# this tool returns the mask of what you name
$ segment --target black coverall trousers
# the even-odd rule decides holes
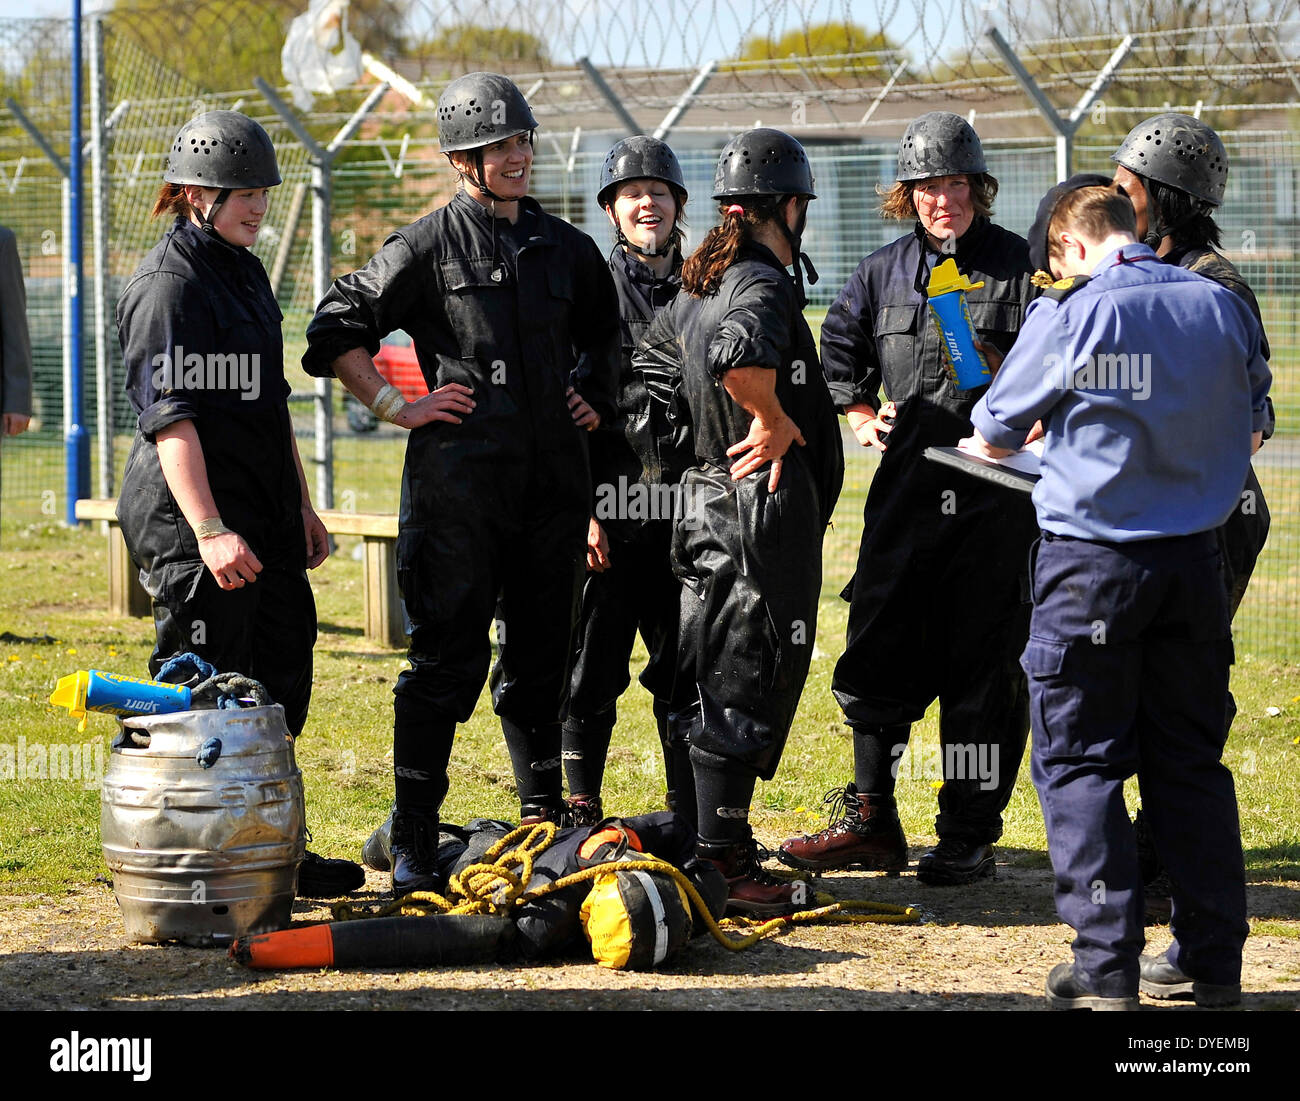
[[[156,645],[149,662],[150,676],[156,676],[166,660],[182,652],[192,652],[212,664],[220,672],[239,672],[261,682],[273,700],[284,707],[287,729],[295,738],[302,732],[307,718],[312,686],[313,650],[317,635],[316,607],[305,569],[266,565],[253,583],[225,592],[202,563],[194,593],[187,599],[153,600]]]
[[[585,475],[539,455],[531,461],[475,461],[472,454],[479,442],[454,436],[455,424],[428,431],[430,447],[416,443],[416,454],[440,457],[457,477],[439,478],[438,460],[414,463],[408,451],[405,491],[432,494],[430,505],[419,512],[428,522],[401,524],[397,550],[399,584],[412,625],[408,669],[400,674],[395,690],[395,727],[399,742],[406,735],[437,740],[426,760],[446,795],[446,770],[455,724],[471,717],[489,667],[494,618],[500,655],[492,676],[493,709],[501,716],[526,729],[558,722],[565,704],[572,637],[585,565],[583,551],[589,510]],[[558,776],[558,760],[535,763]]]
[[[885,459],[872,484],[865,508],[864,533],[855,575],[844,595],[850,602],[846,647],[835,668],[832,688],[850,726],[859,733],[893,727],[889,738],[906,740],[906,726],[920,720],[936,697],[940,703],[940,739],[946,767],[935,832],[984,844],[997,840],[1023,755],[1029,723],[1027,685],[1018,661],[1027,637],[1030,610],[1026,580],[1028,552],[1038,532],[1029,498],[930,463],[922,454],[927,432],[919,402],[901,410]],[[883,761],[906,768],[897,745],[885,746]],[[972,761],[991,768],[969,769]],[[949,760],[963,767],[948,769]]]

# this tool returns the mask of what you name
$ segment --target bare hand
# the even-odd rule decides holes
[[[730,468],[730,475],[736,482],[756,471],[770,461],[772,466],[769,482],[769,492],[775,492],[779,481],[782,465],[782,458],[793,442],[805,446],[805,440],[798,426],[784,414],[770,426],[755,417],[745,438],[727,449],[727,456],[739,456]]]
[[[887,449],[884,439],[893,429],[892,421],[897,415],[897,404],[889,400],[883,404],[878,412],[871,412],[869,407],[854,407],[847,410],[846,415],[849,424],[860,444],[865,447],[871,447],[883,453]]]
[[[1040,420],[1035,422],[1026,438],[1025,443],[1027,445],[1043,438],[1045,434],[1045,430],[1042,421]]]
[[[469,415],[475,407],[471,388],[461,383],[449,383],[407,404],[394,418],[393,423],[405,428],[411,429],[431,422],[440,421],[456,424],[462,423],[462,417],[456,414]]]
[[[313,570],[329,556],[329,536],[324,524],[310,505],[304,505],[301,509],[306,543],[306,567]]]
[[[608,540],[606,533],[596,519],[592,518],[589,522],[589,527],[587,541],[587,567],[590,572],[603,572],[609,568],[611,563]]]
[[[975,339],[974,343],[975,347],[983,356],[990,369],[990,376],[995,377],[1005,358],[1004,354],[995,346],[988,342]]]
[[[30,416],[16,413],[4,413],[2,420],[2,428],[0,434],[7,436],[17,435],[27,430],[31,420]]]
[[[988,443],[976,428],[972,436],[960,440],[957,446],[963,450],[975,455],[990,459],[998,459],[1006,457],[1014,453],[1014,449],[996,447]]]
[[[259,560],[245,541],[236,532],[229,532],[198,541],[199,552],[203,561],[213,575],[221,589],[229,591],[244,587],[246,583],[253,583],[263,567]]]
[[[584,427],[589,431],[595,430],[600,425],[600,416],[577,392],[573,387],[569,387],[566,392],[567,401],[574,423],[580,427]]]

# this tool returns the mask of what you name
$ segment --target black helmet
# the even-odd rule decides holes
[[[168,157],[164,178],[166,182],[182,185],[188,184],[221,189],[244,189],[276,186],[281,183],[273,142],[261,125],[241,113],[223,110],[204,113],[184,125],[177,134]]]
[[[485,72],[474,72],[456,79],[447,86],[439,98],[437,111],[440,149],[444,153],[479,148],[537,128],[537,123],[526,100],[516,85],[505,75]]]
[[[601,207],[606,206],[611,192],[621,182],[636,179],[653,179],[662,181],[681,193],[683,201],[687,195],[682,172],[676,156],[667,144],[653,137],[639,135],[621,139],[609,151],[602,166],[597,201]]]
[[[987,170],[980,139],[970,124],[960,116],[950,112],[935,111],[922,115],[909,124],[899,144],[896,178],[897,182],[909,182],[936,177],[964,174],[984,174]]]
[[[761,128],[746,131],[732,138],[723,148],[716,168],[713,192],[714,199],[763,195],[795,195],[815,199],[814,180],[807,156],[801,144],[787,133],[773,129]]]
[[[1226,149],[1215,131],[1205,123],[1188,115],[1177,113],[1163,113],[1145,120],[1133,128],[1110,159],[1136,175],[1166,184],[1214,206],[1220,205],[1225,194],[1228,163]]]

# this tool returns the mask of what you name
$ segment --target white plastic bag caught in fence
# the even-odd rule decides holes
[[[348,0],[310,0],[308,11],[292,20],[281,55],[282,71],[291,91],[294,104],[302,111],[309,111],[313,104],[313,93],[326,94],[338,91],[357,82],[363,73],[362,51],[358,42],[348,32],[347,21]]]

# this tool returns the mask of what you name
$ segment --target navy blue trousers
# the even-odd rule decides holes
[[[1032,772],[1045,817],[1059,914],[1075,931],[1075,972],[1085,987],[1101,995],[1136,995],[1144,940],[1142,889],[1133,830],[1124,803],[1123,781],[1137,774],[1144,811],[1173,884],[1170,961],[1199,982],[1226,984],[1239,982],[1242,945],[1247,934],[1244,871],[1233,777],[1221,760],[1226,737],[1225,711],[1232,652],[1227,605],[1214,532],[1123,544],[1074,540],[1045,533],[1037,556],[1030,637],[1022,661],[1029,678],[1033,735]]]

